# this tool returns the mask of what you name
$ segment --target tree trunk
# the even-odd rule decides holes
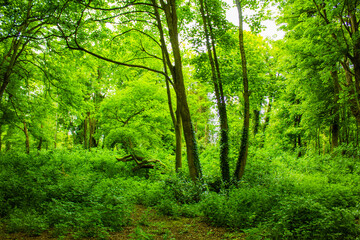
[[[184,137],[186,143],[187,157],[189,172],[191,179],[195,181],[202,178],[202,173],[198,153],[196,140],[187,99],[182,69],[182,63],[179,43],[178,36],[178,20],[176,10],[176,0],[170,0],[166,2],[160,0],[162,8],[165,14],[168,29],[169,33],[170,42],[172,49],[172,53],[174,61],[174,66],[170,64],[169,59],[167,59],[167,63],[169,68],[170,68],[173,79],[174,88],[179,105],[179,109],[182,121]],[[158,26],[160,31],[162,31],[161,23],[158,19]],[[166,44],[162,44],[163,48],[163,51],[167,51]],[[153,0],[154,6],[155,13],[158,8]]]
[[[90,114],[88,111],[86,118],[85,116],[84,122],[83,137],[84,149],[87,149],[88,148],[87,133],[88,129],[87,131],[88,126],[87,128],[88,122],[88,115]]]
[[[0,152],[1,154],[2,146],[2,125],[0,125]]]
[[[57,139],[58,125],[57,117],[58,117],[56,112],[55,120],[56,122],[55,123],[56,125],[54,137],[54,147],[56,150],[57,146]]]
[[[243,125],[241,142],[239,154],[234,175],[234,181],[238,181],[242,179],[245,169],[248,154],[249,136],[249,132],[250,110],[249,93],[248,86],[247,65],[244,45],[243,30],[243,20],[241,3],[237,0],[236,1],[236,5],[238,10],[239,18],[239,45],[241,57],[243,85],[244,89],[243,93],[244,103],[244,118]]]
[[[89,111],[87,114],[89,128],[89,132],[88,147],[90,151],[92,147],[96,147],[97,146],[96,141],[94,137],[96,126],[96,119],[91,117],[91,113]]]
[[[253,135],[256,136],[256,134],[257,134],[259,130],[260,120],[260,111],[255,109],[254,111],[253,109],[254,119]]]
[[[175,129],[176,147],[176,164],[175,166],[176,172],[180,172],[182,168],[182,137],[181,130],[182,126],[181,115],[179,107],[179,104],[177,104],[176,115]]]
[[[205,8],[207,8],[207,3],[202,0],[200,0],[200,10],[202,17],[203,23],[203,27],[205,34],[205,41],[207,49],[209,61],[211,68],[212,78],[218,111],[220,123],[220,165],[223,183],[230,183],[230,171],[228,159],[229,148],[228,137],[228,124],[225,99],[222,88],[221,76],[217,59],[216,54],[216,50],[214,41],[214,37],[212,33],[212,28],[210,20],[208,10],[205,16]]]
[[[25,122],[23,122],[23,127],[24,125],[23,131],[25,135],[25,140],[26,154],[29,154],[30,153],[30,149],[29,136],[27,127]]]
[[[177,99],[176,106],[176,110],[174,114],[172,103],[171,93],[169,79],[166,77],[165,78],[166,87],[167,91],[168,103],[170,115],[173,123],[175,134],[175,168],[176,172],[180,172],[182,168],[182,140],[181,127],[182,129],[181,120],[181,115],[179,106],[180,104],[178,100]],[[168,75],[166,59],[166,54],[169,54],[164,50],[166,49],[165,44],[163,33],[161,30],[162,55],[163,59],[164,71],[167,77]],[[156,10],[157,15],[156,16],[158,20],[160,22],[160,18],[157,11]]]
[[[338,72],[336,70],[332,71],[331,70],[332,81],[333,79],[334,93],[334,100],[333,107],[332,111],[334,116],[331,125],[331,151],[338,146],[339,140],[340,126],[339,107],[339,103],[338,105],[340,87],[339,82],[338,76]]]
[[[271,105],[272,101],[272,98],[269,97],[268,102],[267,108],[265,114],[265,120],[263,128],[263,132],[264,134],[267,127],[269,124],[270,120],[270,116],[272,104]]]
[[[39,152],[41,150],[43,141],[43,137],[42,134],[43,134],[41,130],[41,134],[37,148]],[[41,129],[43,129],[43,125],[41,122]]]

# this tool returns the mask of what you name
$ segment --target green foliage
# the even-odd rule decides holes
[[[276,204],[278,197],[271,194],[267,189],[260,187],[251,188],[245,187],[244,188],[234,189],[230,191],[227,195],[217,194],[210,194],[202,203],[202,208],[205,216],[208,218],[209,222],[215,225],[226,226],[244,229],[254,227],[263,220],[268,218],[272,206]]]
[[[90,154],[84,151],[74,152],[66,152],[58,151],[53,153],[48,152],[37,155],[31,155],[11,153],[0,155],[0,163],[2,171],[0,175],[1,195],[1,216],[6,218],[8,232],[24,232],[31,235],[38,234],[51,227],[55,236],[61,236],[71,233],[75,238],[92,237],[105,238],[109,231],[120,231],[122,227],[128,224],[132,205],[129,200],[133,197],[128,192],[129,186],[125,179],[121,178],[123,168],[118,168],[116,159],[112,153],[104,151]],[[111,167],[113,171],[108,171]]]
[[[11,211],[11,212],[9,216],[9,220],[8,222],[7,229],[10,233],[15,232],[23,232],[30,236],[35,236],[40,234],[44,231],[48,229],[49,225],[48,221],[47,216],[40,214],[34,209],[20,209],[16,208]]]
[[[147,233],[142,229],[140,228],[142,227],[137,226],[134,233],[132,233],[129,235],[131,240],[153,240],[154,238],[155,237],[151,234]]]
[[[180,210],[178,205],[177,202],[168,198],[164,198],[166,199],[162,199],[158,205],[156,207],[157,210],[161,213],[165,215],[172,216],[178,216]]]
[[[338,208],[328,209],[320,203],[315,201],[309,196],[290,196],[280,201],[279,208],[274,211],[273,217],[269,223],[272,228],[271,235],[276,239],[288,238],[291,239],[354,239],[360,232],[359,226],[357,226],[353,215],[349,210]]]
[[[173,175],[169,177],[169,178],[165,180],[165,187],[168,194],[175,200],[180,203],[184,204],[195,203],[200,201],[202,194],[205,190],[205,186],[199,181],[195,182],[193,181],[189,178],[181,174],[179,175]]]
[[[208,222],[217,226],[225,226],[242,229],[249,234],[249,239],[257,239],[261,236],[276,239],[354,239],[359,233],[360,229],[357,223],[359,216],[358,206],[359,206],[360,193],[357,174],[348,170],[345,163],[355,161],[351,158],[331,155],[320,156],[308,155],[300,158],[277,149],[266,149],[258,150],[250,149],[250,160],[248,170],[238,188],[230,189],[225,192],[216,193],[212,192],[204,196],[200,203],[202,211]]]

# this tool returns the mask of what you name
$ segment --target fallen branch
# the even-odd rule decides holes
[[[135,161],[137,165],[131,170],[134,172],[138,170],[143,168],[148,169],[153,169],[155,168],[155,164],[157,163],[165,167],[166,169],[166,165],[161,162],[161,161],[156,159],[154,160],[145,160],[145,157],[135,156],[137,155],[131,154],[120,158],[116,158],[118,161],[125,162]]]

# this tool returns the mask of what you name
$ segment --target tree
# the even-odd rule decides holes
[[[341,136],[341,112],[339,111],[342,105],[350,110],[358,123],[359,121],[359,103],[357,98],[359,86],[358,76],[359,69],[357,49],[360,45],[355,35],[358,29],[356,10],[357,3],[353,1],[346,1],[341,3],[329,1],[291,1],[282,5],[282,14],[281,21],[286,22],[288,26],[284,27],[288,30],[288,47],[292,50],[291,57],[295,51],[299,59],[294,63],[301,69],[306,69],[306,72],[313,71],[311,75],[316,77],[311,77],[311,81],[304,81],[309,86],[313,86],[318,84],[318,88],[324,89],[319,94],[331,96],[331,101],[327,103],[328,107],[322,106],[331,114],[327,118],[327,125],[330,130],[330,134],[326,134],[331,138],[330,148],[332,149],[338,146]],[[323,99],[318,94],[318,100],[323,101],[328,101]],[[307,96],[308,100],[312,96],[317,96],[313,94]],[[322,71],[322,76],[316,75]],[[323,115],[318,117],[323,119]],[[343,124],[343,129],[347,126]]]
[[[213,22],[212,15],[210,15],[210,12],[215,15],[213,11],[209,11],[210,3],[207,1],[200,0],[200,11],[202,19],[202,23],[204,32],[205,43],[207,51],[208,60],[211,67],[211,77],[214,88],[214,90],[220,123],[220,164],[222,179],[225,184],[230,183],[230,171],[228,158],[229,150],[229,139],[228,132],[229,130],[225,98],[219,64],[215,46],[216,42],[213,29]],[[218,11],[221,6],[217,1],[211,3],[216,6]],[[218,17],[222,12],[218,12],[217,15]]]
[[[182,63],[179,40],[177,8],[180,7],[180,3],[174,0],[167,1],[169,2],[160,1],[160,5],[156,1],[144,2],[118,3],[115,7],[111,7],[106,4],[98,2],[91,3],[81,2],[77,7],[81,9],[79,15],[72,12],[63,17],[71,17],[74,26],[69,26],[69,19],[63,19],[58,28],[63,38],[66,42],[68,48],[85,52],[93,56],[118,65],[137,68],[163,75],[172,83],[174,88],[181,118],[186,145],[189,170],[190,175],[193,180],[200,179],[202,175],[201,170],[196,141],[186,96],[185,84],[182,71]],[[122,49],[126,54],[122,54],[125,56],[137,55],[134,59],[113,60],[116,55],[105,51],[101,54],[94,51],[93,44],[99,35],[105,37],[105,33],[110,33],[105,24],[106,20],[113,19],[118,16],[118,21],[123,21],[130,24],[121,26],[114,22],[120,32],[112,38],[118,40],[124,36],[122,35],[147,37],[155,48],[152,53],[143,46],[141,40],[139,41],[140,51],[130,51]],[[146,66],[146,59],[149,58],[162,61],[161,56],[165,57],[165,61],[171,75],[172,79],[163,71],[156,69],[156,66]],[[101,26],[104,30],[102,33],[95,29]],[[166,48],[171,45],[171,53],[172,57],[170,59],[170,51]],[[160,14],[164,15],[165,21],[161,21]],[[164,29],[169,29],[166,36]],[[145,25],[141,22],[150,23],[149,25]],[[160,43],[155,39],[160,37]],[[129,63],[133,62],[136,60],[140,63]],[[89,32],[91,37],[86,37]],[[146,30],[150,26],[151,31]],[[166,28],[162,27],[164,23]],[[121,44],[120,48],[125,45]]]
[[[240,149],[235,171],[234,174],[234,179],[237,181],[241,180],[244,173],[247,159],[249,142],[249,138],[250,110],[249,94],[248,81],[248,77],[246,57],[244,45],[244,38],[243,36],[244,32],[243,27],[243,23],[242,6],[240,1],[236,0],[236,5],[238,10],[239,18],[239,47],[241,56],[242,68],[243,91],[244,105],[244,115],[242,135]]]

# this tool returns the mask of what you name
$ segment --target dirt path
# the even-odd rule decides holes
[[[199,218],[171,217],[160,215],[153,209],[142,206],[136,206],[132,218],[132,222],[131,226],[125,227],[123,232],[119,233],[115,233],[111,235],[111,239],[118,240],[127,239],[146,240],[144,239],[165,240],[169,240],[173,239],[178,240],[189,240],[204,239],[209,240],[232,239],[245,239],[243,234],[239,233],[231,232],[225,228],[213,227],[204,222]]]
[[[110,234],[110,239],[113,240],[194,240],[198,239],[211,240],[232,239],[245,240],[244,234],[236,232],[231,232],[227,229],[218,227],[213,227],[203,222],[201,218],[170,217],[159,214],[152,208],[147,208],[141,205],[137,205],[131,217],[131,224],[123,229],[123,231]],[[16,234],[6,234],[2,231],[0,231],[0,240],[45,240],[54,239],[47,233],[42,234],[41,236],[33,237],[29,237],[23,234],[18,233]]]

